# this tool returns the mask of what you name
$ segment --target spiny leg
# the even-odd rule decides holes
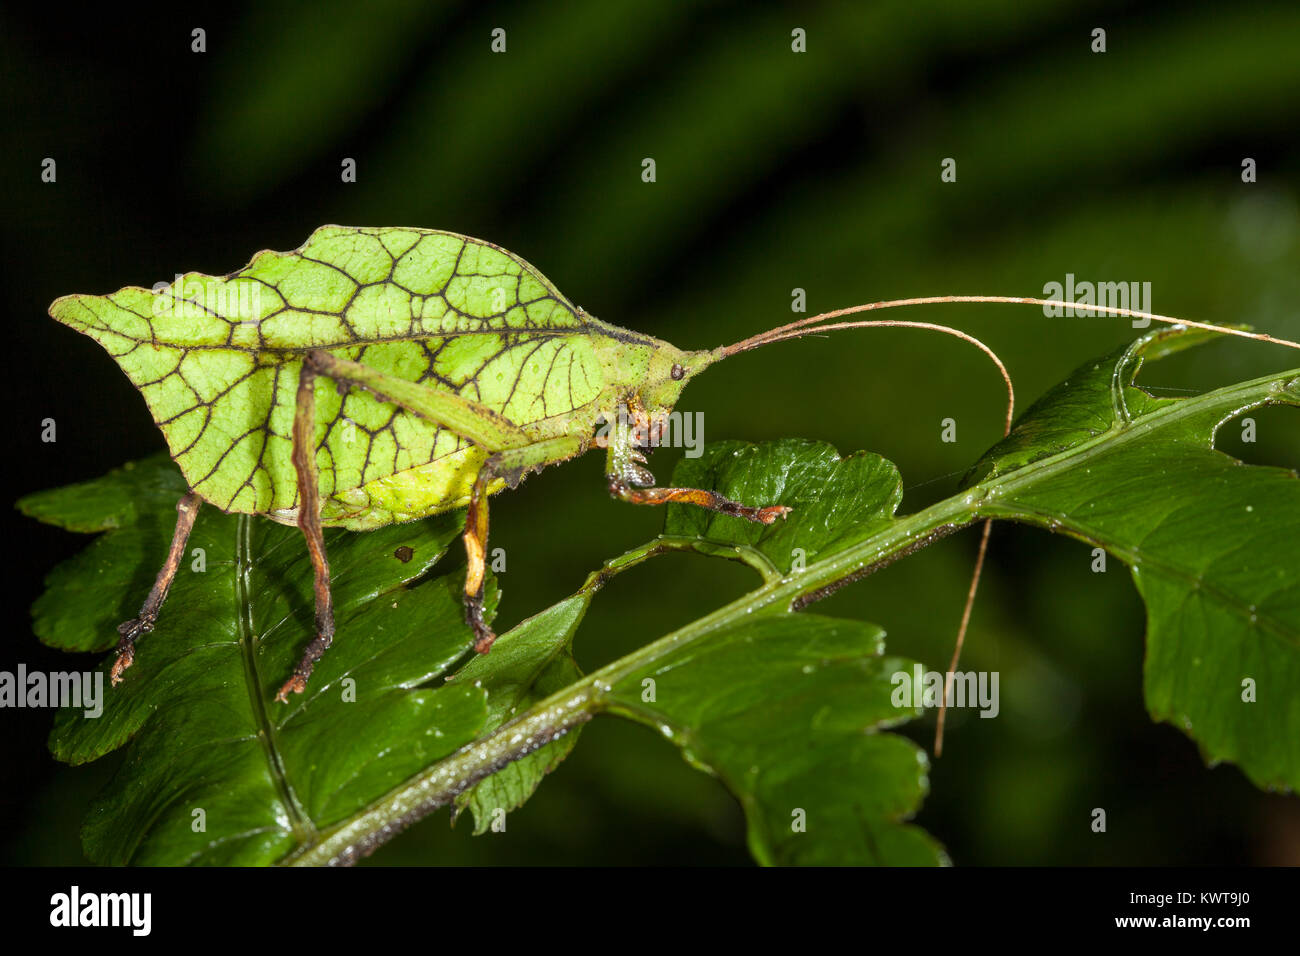
[[[111,670],[111,683],[116,686],[122,679],[122,673],[133,664],[135,644],[140,636],[153,630],[159,612],[166,598],[184,555],[184,550],[203,500],[195,493],[190,491],[177,502],[178,518],[166,560],[136,618],[123,622],[118,628],[120,638],[116,648],[117,656]]]
[[[486,574],[486,552],[489,522],[488,487],[497,476],[490,457],[476,478],[471,495],[463,537],[467,558],[467,566],[464,593],[465,620],[475,636],[474,650],[479,653],[488,653],[496,636],[484,620],[484,589]]]
[[[335,629],[330,582],[330,571],[324,543],[320,514],[321,503],[315,445],[315,383],[318,373],[312,361],[305,359],[299,378],[294,419],[292,460],[296,471],[299,501],[298,524],[306,541],[314,573],[315,621],[316,636],[307,647],[289,680],[277,691],[276,700],[287,701],[289,692],[302,693],[316,663],[331,644]]]
[[[575,456],[584,450],[586,444],[580,439],[569,435],[495,453],[487,459],[477,475],[471,494],[463,538],[467,556],[467,567],[464,596],[465,618],[475,637],[474,649],[479,653],[488,653],[497,636],[485,622],[483,605],[489,520],[488,501],[490,485],[497,479],[504,477],[512,488],[527,469]]]

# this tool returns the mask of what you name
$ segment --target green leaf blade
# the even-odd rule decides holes
[[[499,636],[490,655],[475,657],[449,679],[457,686],[473,685],[482,687],[487,695],[488,717],[483,731],[492,732],[522,711],[579,680],[583,675],[572,654],[572,639],[592,599],[586,590],[563,601]],[[508,813],[522,806],[533,794],[546,775],[557,768],[577,743],[580,727],[512,763],[455,797],[455,813],[472,810],[476,836],[488,831],[501,813]]]
[[[662,537],[703,553],[736,558],[770,569],[774,577],[789,573],[798,564],[805,566],[822,554],[860,541],[890,524],[902,497],[902,480],[895,466],[880,456],[862,452],[843,457],[827,443],[791,439],[758,445],[732,441],[710,442],[699,458],[683,458],[672,472],[673,486],[707,488],[743,503],[762,505],[782,504],[793,508],[791,515],[768,526],[686,505],[668,505]]]
[[[463,621],[460,574],[432,578],[429,572],[460,532],[455,516],[358,535],[334,531],[329,536],[340,638],[318,665],[307,692],[282,706],[272,696],[312,633],[310,565],[298,530],[208,510],[200,513],[189,546],[205,553],[204,570],[183,564],[156,630],[142,639],[135,663],[118,688],[106,689],[103,713],[97,719],[61,709],[51,736],[51,748],[60,759],[77,764],[126,746],[126,761],[93,805],[84,833],[90,857],[102,862],[240,864],[273,863],[411,776],[481,735],[487,718],[486,694],[473,684],[426,687],[467,654],[472,638]],[[57,633],[92,633],[104,625],[102,607],[116,604],[120,580],[100,578],[69,605]],[[142,559],[137,535],[129,529],[109,532],[92,546],[105,562],[127,564]],[[151,479],[156,499],[138,503],[162,511],[170,485]],[[94,483],[86,485],[76,509],[94,499]],[[175,471],[164,458],[139,468]]]
[[[1300,634],[1300,479],[1287,469],[1244,464],[1214,449],[1215,433],[1222,423],[1264,404],[1300,406],[1297,370],[1230,386],[1190,398],[1155,399],[1132,384],[1142,359],[1166,354],[1179,339],[1178,329],[1146,336],[1095,366],[1096,374],[1072,376],[1073,386],[1057,388],[1033,408],[1009,439],[986,455],[982,465],[997,476],[981,514],[1027,521],[1102,547],[1128,564],[1147,609],[1147,653],[1144,682],[1148,708],[1154,719],[1171,723],[1195,739],[1209,762],[1234,761],[1259,787],[1297,789],[1300,780]],[[1083,413],[1106,425],[1061,451],[1038,440],[1058,423]],[[1206,337],[1187,335],[1189,345]]]
[[[928,789],[925,754],[911,741],[879,731],[916,717],[916,709],[894,705],[898,674],[911,681],[912,661],[883,656],[883,631],[871,625],[802,613],[760,617],[714,634],[623,679],[611,691],[612,710],[653,727],[680,746],[687,761],[720,777],[741,802],[746,814],[751,852],[762,863],[835,865],[848,864],[934,865],[947,861],[940,847],[928,834],[907,823]]]

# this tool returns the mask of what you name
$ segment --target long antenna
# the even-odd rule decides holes
[[[975,337],[954,328],[930,323],[887,320],[831,321],[850,315],[893,308],[935,304],[967,303],[1032,305],[1088,310],[1099,314],[1150,320],[1176,326],[1201,329],[1262,342],[1300,349],[1300,343],[1261,333],[1197,322],[1138,310],[1032,297],[973,295],[949,295],[886,300],[831,311],[804,318],[755,335],[721,349],[724,358],[776,342],[826,331],[873,326],[917,328],[946,333],[973,344],[987,355],[997,367],[1006,385],[1008,397],[1003,436],[1009,434],[1014,414],[1014,390],[1011,378],[1004,364],[994,351]],[[937,718],[934,751],[936,757],[941,755],[948,697],[965,640],[987,553],[993,520],[985,519],[976,560],[946,678],[943,698]]]
[[[848,315],[893,308],[935,304],[968,303],[1036,305],[1086,310],[1113,316],[1153,320],[1167,324],[1207,330],[1238,337],[1300,349],[1300,343],[1263,334],[1131,309],[1029,297],[970,295],[946,296],[916,297],[875,302],[832,311],[809,317],[769,330],[723,348],[725,358],[763,345],[816,331],[807,327]],[[846,325],[835,325],[827,328],[857,327]]]

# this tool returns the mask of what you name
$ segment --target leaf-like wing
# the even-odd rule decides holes
[[[268,514],[290,522],[298,499],[291,455],[291,429],[302,353],[318,348],[407,380],[458,392],[523,426],[540,425],[593,402],[605,381],[592,336],[609,328],[584,316],[526,261],[487,242],[434,230],[325,226],[295,252],[260,252],[245,268],[221,278],[189,273],[157,292],[130,286],[108,296],[64,296],[51,306],[52,317],[100,341],[141,391],[190,487],[225,511]],[[328,381],[317,387],[317,440],[325,523],[361,528],[418,517],[461,504],[484,453],[459,436],[355,388],[341,397]]]

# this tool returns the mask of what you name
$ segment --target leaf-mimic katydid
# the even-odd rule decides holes
[[[202,501],[228,512],[260,515],[302,528],[313,566],[316,634],[277,696],[300,692],[335,633],[329,567],[321,529],[330,525],[363,531],[467,506],[465,608],[478,652],[487,652],[495,639],[483,616],[489,496],[531,473],[601,446],[609,493],[636,504],[687,503],[767,524],[789,513],[789,507],[761,502],[740,503],[702,489],[658,487],[644,464],[688,381],[725,357],[775,341],[836,329],[876,324],[930,328],[961,336],[997,359],[981,342],[941,325],[876,320],[832,321],[848,314],[901,305],[962,301],[1044,304],[1046,300],[1014,297],[949,296],[875,303],[804,319],[726,347],[691,351],[601,322],[575,306],[526,261],[490,243],[435,229],[321,227],[295,252],[259,252],[245,268],[220,278],[190,273],[155,291],[131,286],[106,296],[67,295],[51,305],[51,316],[99,341],[139,388],[188,484],[167,558],[137,617],[122,624],[111,678],[116,685],[133,660],[137,640],[154,627]],[[1127,310],[1063,303],[1110,314],[1181,321]],[[1224,332],[1278,342],[1270,337],[1223,328]]]

